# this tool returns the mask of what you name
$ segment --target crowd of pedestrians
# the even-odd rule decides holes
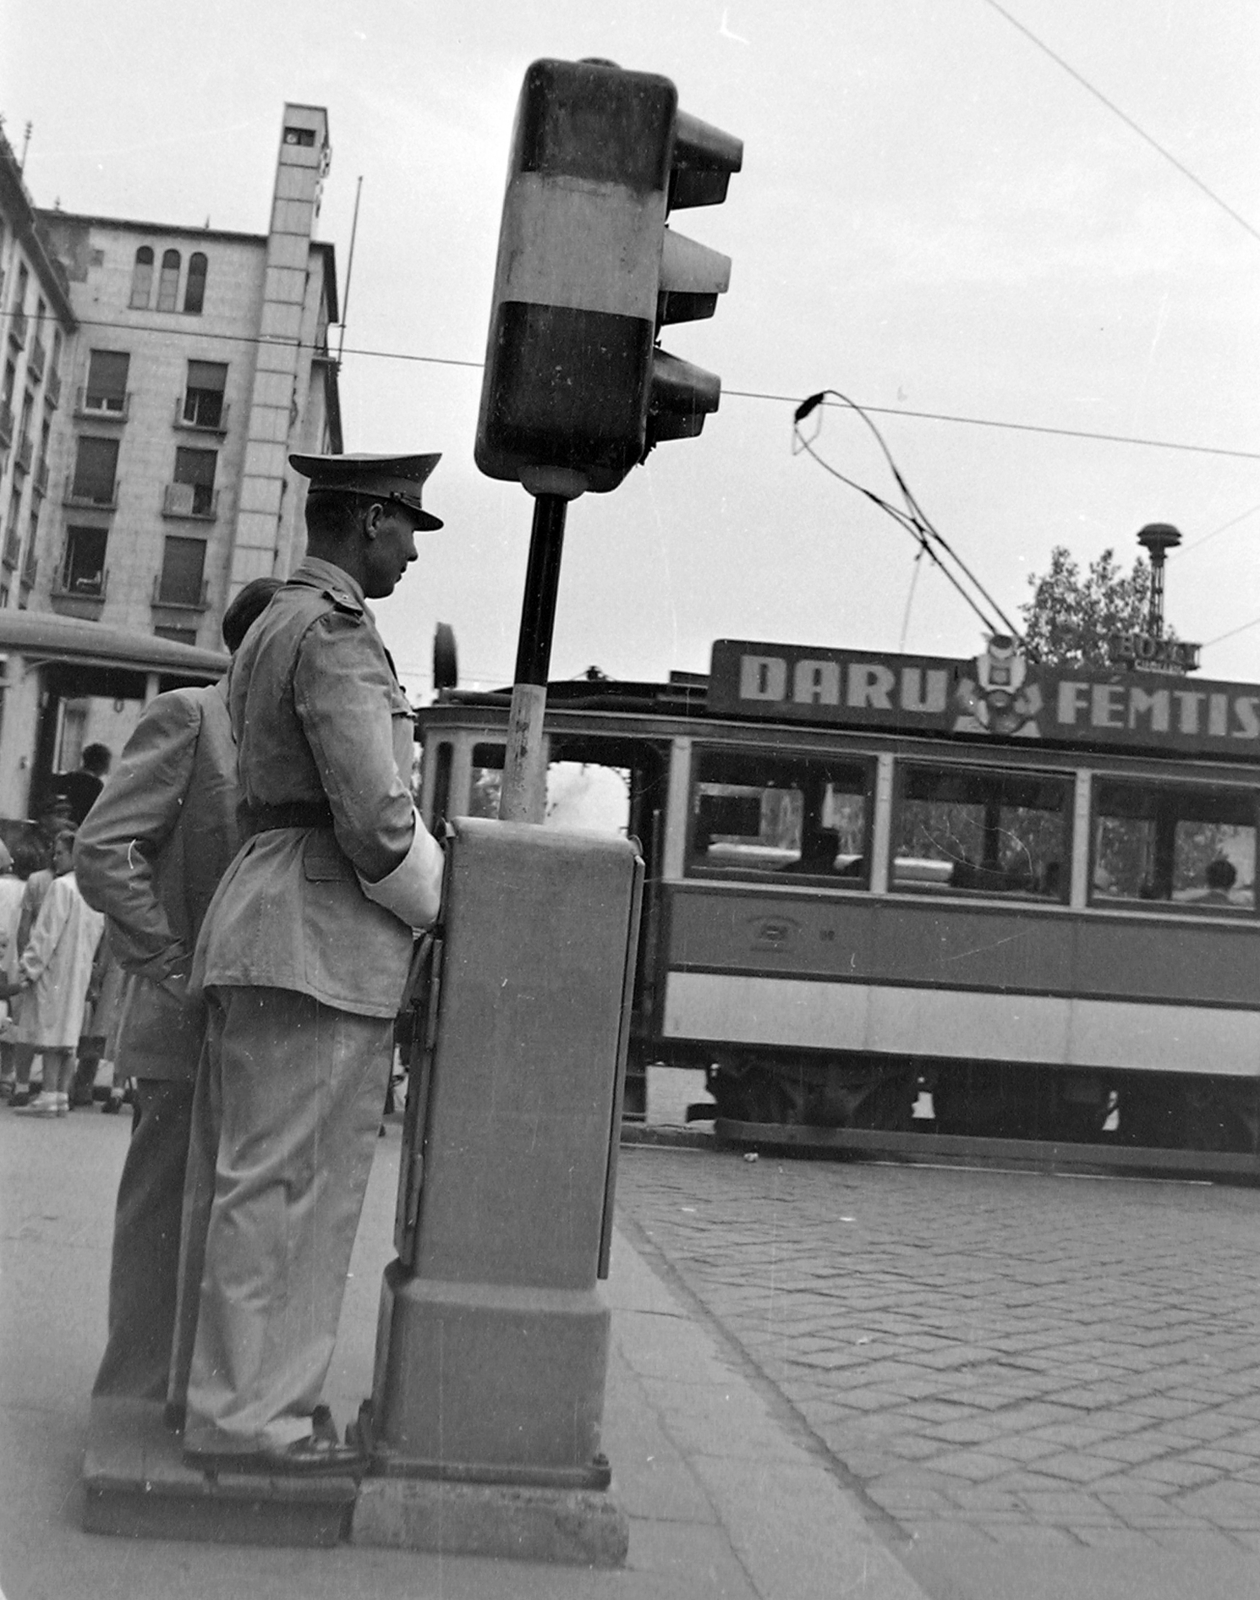
[[[108,959],[108,946],[103,936],[104,918],[83,900],[74,871],[75,825],[70,801],[55,797],[45,808],[36,828],[24,830],[11,849],[0,843],[0,1085],[17,1115],[45,1118],[65,1116],[70,1108],[79,1065],[95,1042],[90,1026]],[[42,1065],[38,1091],[31,1089],[35,1061]],[[102,1051],[90,1057],[93,1084]]]

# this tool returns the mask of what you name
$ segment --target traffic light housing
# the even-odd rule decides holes
[[[655,338],[661,324],[710,316],[729,281],[730,259],[677,235],[665,225],[670,209],[722,202],[730,173],[742,164],[741,142],[678,111],[675,85],[660,75],[623,71],[607,62],[542,60],[528,68],[517,109],[501,228],[475,453],[478,467],[489,476],[520,481],[533,493],[613,490],[660,439],[696,436],[720,399],[720,380],[659,350]]]

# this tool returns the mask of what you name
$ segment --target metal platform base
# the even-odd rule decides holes
[[[1252,1154],[1021,1139],[754,1123],[718,1118],[713,1125],[716,1140],[742,1147],[934,1164],[999,1166],[1047,1171],[1188,1178],[1200,1177],[1239,1182],[1260,1182],[1260,1158]]]
[[[628,1515],[609,1491],[578,1489],[544,1489],[505,1484],[461,1483],[397,1477],[364,1479],[360,1487],[350,1538],[357,1545],[415,1549],[450,1555],[468,1555],[609,1568],[623,1566],[629,1546]]]
[[[213,1479],[183,1464],[181,1439],[165,1429],[161,1402],[94,1398],[82,1473],[85,1492],[83,1525],[87,1531],[125,1537],[298,1547],[331,1547],[346,1539],[359,1484],[353,1476],[302,1478],[224,1473]]]

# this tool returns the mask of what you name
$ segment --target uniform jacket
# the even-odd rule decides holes
[[[246,841],[221,884],[203,930],[193,978],[197,986],[261,985],[303,992],[325,1004],[364,1016],[393,1017],[401,1003],[415,930],[428,926],[439,909],[442,854],[416,813],[408,785],[414,737],[413,718],[358,585],[335,564],[307,557],[248,633],[230,672],[229,703],[236,743],[243,815],[277,807],[323,808],[329,820],[321,826],[265,826]]]
[[[75,1047],[83,1030],[84,1008],[95,956],[105,919],[85,903],[71,871],[54,879],[46,894],[19,963],[19,970],[31,983],[22,994],[17,1024],[17,1041],[51,1049]]]
[[[161,986],[173,973],[187,972],[200,928],[214,892],[239,844],[234,750],[225,680],[208,688],[175,690],[158,696],[146,708],[104,790],[78,832],[74,867],[85,900],[109,917],[110,947],[123,969],[132,976],[118,1048],[119,1070],[125,1076],[191,1080],[195,1072],[205,1020],[200,1000],[184,1001]]]

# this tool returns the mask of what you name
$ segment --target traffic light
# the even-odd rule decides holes
[[[665,218],[673,207],[720,203],[742,158],[741,142],[678,111],[675,85],[660,75],[623,71],[608,62],[542,60],[528,68],[518,106],[504,206],[475,452],[478,467],[489,476],[520,481],[534,493],[613,490],[659,439],[695,436],[720,399],[720,380],[658,350],[655,336],[662,323],[710,316],[729,281],[730,260],[671,232]]]

